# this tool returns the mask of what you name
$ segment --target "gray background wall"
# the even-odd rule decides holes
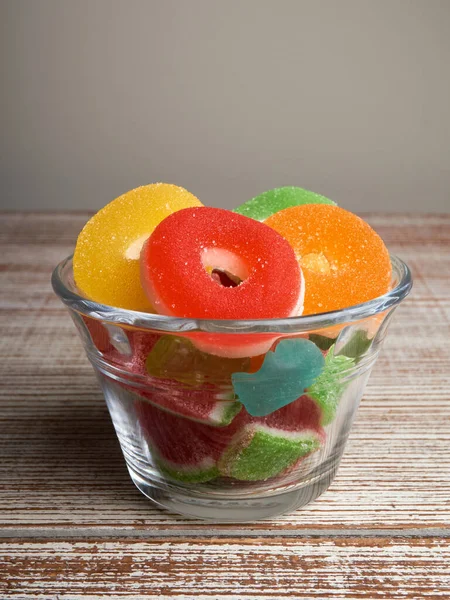
[[[0,108],[1,207],[8,209],[96,209],[128,189],[156,180],[182,184],[209,205],[232,207],[266,189],[281,185],[299,185],[325,194],[351,210],[450,211],[450,0],[127,0],[0,0],[1,85]]]

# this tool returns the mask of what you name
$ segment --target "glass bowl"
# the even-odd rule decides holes
[[[408,294],[413,283],[407,264],[392,255],[392,284],[389,293],[370,301],[337,311],[310,316],[265,320],[209,320],[178,318],[121,309],[96,303],[81,296],[74,283],[71,257],[64,260],[53,270],[52,283],[56,293],[69,310],[100,383],[131,478],[140,491],[160,506],[187,516],[224,522],[250,521],[279,515],[306,505],[326,490],[335,476],[355,414],[371,371],[380,351],[395,308]]]

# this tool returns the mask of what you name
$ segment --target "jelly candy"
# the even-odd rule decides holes
[[[317,402],[321,412],[321,424],[325,426],[334,419],[337,407],[347,383],[342,380],[349,372],[354,365],[354,359],[341,355],[334,355],[334,346],[328,352],[325,358],[325,365],[322,372],[310,387],[306,390],[306,394]]]
[[[321,204],[310,204],[286,209],[275,214],[268,218],[265,223],[280,233],[292,246],[301,265],[305,280],[305,288],[304,315],[337,310],[368,301],[388,292],[391,276],[391,265],[388,252],[382,240],[370,226],[357,216],[337,206]]]
[[[206,424],[215,427],[223,427],[229,425],[241,411],[242,407],[241,403],[233,399],[222,398],[213,386],[207,386],[199,390],[179,389],[171,382],[165,382],[159,386],[154,386],[150,389],[146,388],[133,391],[155,406],[173,414],[200,423]]]
[[[206,383],[212,383],[216,385],[226,384],[231,381],[231,375],[237,371],[247,371],[251,363],[250,358],[230,359],[216,356],[197,350],[189,340],[171,335],[161,337],[147,357],[146,362],[147,371],[152,377],[175,380],[188,386],[200,387]]]
[[[223,333],[211,334],[203,332],[194,332],[186,334],[196,347],[206,353],[209,353],[220,357],[233,358],[243,358],[248,357],[252,358],[257,358],[268,351],[272,347],[278,336],[266,333],[254,334],[233,334]]]
[[[172,412],[200,422],[218,426],[223,426],[230,423],[243,406],[234,399],[234,395],[230,393],[229,388],[232,373],[238,370],[248,370],[251,365],[251,358],[229,359],[208,354],[197,350],[189,340],[174,336],[168,335],[160,338],[146,358],[146,368],[148,375],[165,381],[158,386],[153,383],[151,392],[141,392],[145,397],[155,404],[163,407]],[[176,382],[183,384],[181,387]]]
[[[132,357],[124,364],[131,373],[142,377],[136,378],[139,385],[129,386],[123,383],[121,385],[130,391],[156,406],[174,414],[199,422],[221,427],[229,424],[240,411],[242,407],[241,403],[235,400],[230,390],[230,367],[215,364],[215,372],[206,373],[205,364],[213,365],[216,360],[226,364],[226,359],[220,359],[201,353],[195,349],[189,341],[173,336],[161,336],[141,330],[130,330],[128,334],[133,352]],[[238,361],[230,361],[233,368],[251,365],[250,359],[242,359]],[[194,359],[193,354],[202,355]]]
[[[367,332],[361,329],[354,332],[346,344],[339,350],[338,354],[347,357],[355,359],[355,363],[362,359],[361,358],[367,351],[370,347],[373,341],[373,338],[369,338]]]
[[[161,471],[175,480],[188,483],[205,482],[215,478],[220,474],[240,480],[252,481],[265,480],[281,473],[320,447],[326,436],[319,423],[320,411],[316,403],[305,395],[294,402],[263,419],[253,419],[244,410],[226,427],[218,428],[180,418],[157,408],[141,400],[136,400],[134,404],[143,435],[149,445],[151,454]]]
[[[273,214],[286,208],[299,205],[316,203],[335,204],[334,202],[316,193],[294,186],[287,186],[269,190],[264,192],[233,210],[235,212],[259,221],[263,221]]]
[[[147,396],[152,402],[173,412],[194,420],[217,426],[223,426],[230,423],[242,407],[241,403],[234,400],[232,395],[228,390],[232,373],[238,370],[248,370],[252,364],[250,358],[229,359],[208,354],[197,350],[189,340],[171,335],[161,337],[146,359],[146,365],[147,373],[153,377],[164,380],[169,389],[164,392],[160,387],[160,391],[155,391]],[[173,382],[179,382],[189,389],[178,386]]]
[[[232,439],[248,418],[245,414],[239,415],[229,426],[221,428],[209,426],[184,419],[159,409],[144,401],[136,400],[135,405],[136,412],[143,434],[149,445],[151,453],[161,471],[176,480],[190,483],[207,481],[213,479],[219,475],[217,462]]]
[[[265,416],[292,402],[302,395],[305,389],[309,387],[320,374],[324,365],[324,358],[321,352],[311,341],[301,339],[287,339],[280,341],[273,352],[269,351],[266,355],[263,363],[259,370],[253,373],[234,373],[232,377],[233,387],[240,401],[252,416]]]
[[[127,330],[127,334],[131,348],[131,357],[128,362],[127,366],[130,371],[141,376],[147,375],[146,364],[147,357],[161,336],[150,330],[134,329]]]
[[[221,427],[229,424],[241,410],[242,404],[235,400],[233,395],[224,391],[228,386],[220,387],[216,372],[213,384],[207,381],[206,374],[199,370],[191,377],[189,369],[194,367],[195,363],[190,355],[196,351],[188,341],[174,336],[159,336],[149,331],[137,330],[128,332],[133,354],[127,366],[130,371],[147,379],[144,385],[128,389],[142,397],[147,401],[176,415],[180,415],[189,419],[214,426]],[[251,359],[246,359],[238,363],[246,365]],[[229,378],[222,371],[223,383]],[[181,362],[186,355],[191,357],[185,363]],[[153,377],[161,381],[151,380],[150,386],[148,380]],[[183,381],[177,380],[178,375]],[[176,352],[180,348],[180,355]],[[184,378],[182,373],[184,367]]]
[[[152,307],[142,288],[140,280],[139,258],[142,245],[158,223],[170,214],[180,209],[192,206],[201,206],[199,200],[183,188],[168,184],[160,183],[140,187],[130,191],[108,204],[89,220],[79,235],[74,255],[73,264],[75,282],[82,293],[87,297],[99,303],[122,308],[141,311],[152,311]]]
[[[109,335],[109,333],[102,323],[96,319],[81,315],[81,317],[85,324],[89,332],[92,342],[99,352],[106,355],[114,352],[114,347],[111,342]]]
[[[192,422],[183,420],[157,408],[148,403],[136,401],[135,406],[141,428],[145,438],[150,446],[150,450],[153,458],[162,472],[177,480],[187,482],[204,482],[217,477],[218,471],[213,449],[203,435],[198,435],[197,430],[200,426]]]
[[[263,419],[254,419],[249,423],[245,423],[233,439],[219,461],[219,469],[222,474],[239,480],[250,481],[263,481],[280,474],[306,456],[319,449],[325,438],[325,434],[320,425],[320,412],[316,404],[309,398],[302,396],[296,400]]]
[[[252,481],[263,481],[278,475],[301,458],[318,449],[320,441],[314,432],[302,431],[293,434],[289,432],[287,436],[281,431],[272,430],[261,425],[250,427],[236,445],[225,454],[221,464],[222,473],[237,480]]]
[[[336,341],[336,338],[325,336],[318,334],[309,334],[308,339],[317,346],[320,350],[324,351],[328,351],[332,347]]]
[[[141,255],[142,281],[150,301],[159,312],[172,316],[212,319],[252,319],[279,318],[301,314],[304,294],[302,275],[292,249],[286,241],[267,226],[251,219],[222,209],[202,207],[181,210],[167,217],[155,230],[144,246]],[[188,336],[199,349],[221,356],[238,357],[253,356],[265,353],[276,339],[274,335],[260,334],[248,335],[195,333]],[[226,288],[210,275],[217,268],[241,279],[240,285]]]
[[[141,259],[143,284],[153,306],[161,313],[181,317],[216,319],[249,319],[280,318],[301,314],[302,300],[302,288],[301,273],[294,254],[288,243],[272,229],[261,223],[223,209],[201,207],[181,210],[167,217],[156,229],[144,245]],[[212,278],[208,270],[222,269],[240,278],[242,283],[234,287],[225,287]]]

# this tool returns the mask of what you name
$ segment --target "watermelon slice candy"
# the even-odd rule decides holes
[[[128,369],[135,373],[142,375],[147,375],[146,362],[147,357],[159,340],[161,336],[150,331],[135,329],[128,329],[127,334],[131,349],[131,358],[127,365]]]
[[[134,374],[147,378],[154,376],[153,372],[149,373],[148,365],[150,356],[155,357],[162,347],[167,349],[167,338],[173,340],[170,347],[172,358],[161,370],[157,382],[140,388],[118,382],[121,386],[134,394],[139,394],[151,403],[177,415],[215,426],[229,425],[241,409],[241,405],[230,391],[228,399],[223,391],[211,383],[205,383],[205,372],[200,369],[196,363],[197,368],[196,375],[191,375],[191,385],[187,385],[189,374],[184,364],[185,371],[181,372],[180,365],[175,362],[174,353],[179,350],[178,346],[189,346],[199,355],[199,351],[194,349],[190,341],[182,340],[180,345],[174,336],[160,336],[149,331],[134,329],[123,330],[129,342],[129,353],[121,355],[111,342],[110,333],[101,322],[91,318],[83,317],[93,342],[104,358]],[[218,359],[223,366],[216,367],[216,372],[225,377],[229,370],[238,368],[236,359]],[[179,383],[176,379],[162,378],[161,375],[174,376],[176,372],[181,379]],[[251,364],[250,360],[239,359],[239,364]],[[192,387],[192,376],[197,384]]]
[[[238,430],[246,420],[246,414],[242,411],[242,416],[238,415],[228,427],[214,427],[182,418],[158,408],[147,402],[140,400],[135,400],[135,407],[142,433],[149,445],[151,453],[159,469],[166,475],[178,481],[189,483],[206,482],[219,476],[217,461]]]
[[[304,395],[292,403],[263,418],[251,418],[234,438],[219,461],[219,468],[222,474],[242,481],[264,481],[273,477],[278,476],[313,452],[319,449],[325,440],[325,433],[320,424],[321,416],[321,411],[316,402]]]
[[[115,349],[110,340],[109,333],[100,321],[93,318],[88,317],[84,315],[80,315],[89,332],[93,344],[97,349],[101,353],[105,356],[115,353]]]
[[[127,372],[137,377],[134,382],[126,383],[122,380],[115,382],[133,395],[138,395],[151,404],[177,415],[200,422],[220,427],[230,424],[241,409],[241,403],[236,401],[230,385],[225,385],[228,366],[220,366],[218,371],[222,378],[222,386],[205,381],[205,372],[200,370],[193,372],[174,367],[180,367],[180,356],[172,357],[156,375],[157,361],[152,364],[156,374],[148,370],[149,358],[160,355],[161,343],[164,339],[172,336],[159,336],[150,332],[138,330],[126,330],[131,350],[131,356],[122,356],[113,348],[107,359]],[[231,360],[233,368],[237,365],[235,360]],[[175,376],[176,374],[184,380],[180,382]],[[182,343],[192,346],[187,340]],[[228,359],[219,359],[222,363]]]
[[[142,432],[158,467],[164,474],[178,481],[189,483],[205,482],[223,476],[243,481],[263,481],[280,474],[306,456],[320,447],[326,435],[320,425],[320,410],[315,402],[304,396],[265,418],[253,418],[243,409],[227,427],[214,427],[178,417],[141,400],[136,400],[135,405]]]
[[[217,387],[209,384],[204,386],[200,389],[181,389],[175,382],[168,380],[158,382],[158,386],[153,385],[151,389],[133,389],[133,392],[138,394],[150,404],[173,414],[202,424],[206,424],[215,427],[223,427],[229,425],[242,408],[241,403],[233,399],[221,398]]]

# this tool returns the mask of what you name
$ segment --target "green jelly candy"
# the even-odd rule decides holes
[[[315,203],[336,205],[336,203],[329,199],[316,193],[294,186],[287,186],[266,191],[241,205],[233,211],[259,221],[263,221],[273,214],[287,208],[305,204],[315,204]]]
[[[318,334],[309,334],[309,340],[315,344],[320,350],[324,351],[328,351],[331,347],[336,342],[336,338],[332,338]]]
[[[172,379],[190,387],[200,387],[206,383],[219,384],[229,382],[232,374],[236,371],[246,371],[250,365],[250,358],[228,358],[220,357],[203,352],[195,348],[189,340],[171,335],[161,336],[146,359],[146,370],[151,376],[164,379]]]
[[[340,380],[345,374],[354,364],[354,359],[343,355],[335,355],[333,346],[327,354],[325,358],[325,365],[322,372],[311,386],[306,391],[307,395],[316,401],[320,408],[322,413],[321,422],[324,426],[328,424],[334,419],[339,402],[347,383]]]
[[[234,390],[250,415],[258,417],[268,415],[292,402],[301,396],[306,388],[312,384],[322,371],[325,362],[321,352],[310,340],[300,339],[288,339],[280,341],[274,350],[267,353],[259,370],[254,373],[247,373],[237,372],[232,375],[232,381]]]
[[[219,463],[219,468],[222,474],[235,479],[245,481],[263,481],[281,473],[294,464],[301,458],[318,449],[320,445],[320,439],[312,431],[298,432],[285,432],[261,425],[250,427],[246,435],[226,451]]]
[[[167,335],[160,338],[149,353],[145,364],[147,373],[152,377],[163,380],[160,386],[154,386],[150,389],[140,389],[138,393],[150,403],[171,413],[202,423],[218,426],[229,425],[242,408],[241,402],[236,401],[230,385],[232,373],[237,370],[248,369],[250,365],[250,358],[231,359],[210,355],[196,349],[191,342],[179,337]]]
[[[366,330],[357,330],[354,334],[349,340],[339,351],[339,355],[355,359],[355,362],[359,362],[359,361],[372,344],[373,339],[368,337]]]

